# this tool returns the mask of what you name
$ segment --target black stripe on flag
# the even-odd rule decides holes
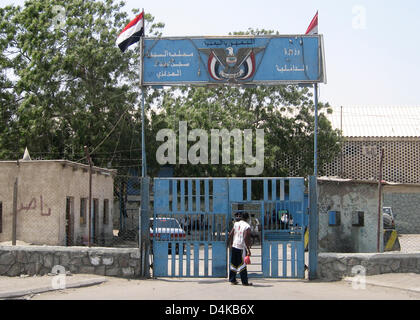
[[[123,52],[131,45],[139,41],[141,37],[142,37],[144,32],[144,28],[140,28],[142,29],[137,32],[136,32],[128,38],[122,42],[118,45],[121,51]]]

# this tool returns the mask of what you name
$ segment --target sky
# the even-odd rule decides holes
[[[319,13],[319,33],[324,35],[327,78],[327,84],[320,85],[320,101],[329,103],[333,106],[388,106],[403,105],[420,106],[417,81],[420,74],[420,44],[418,32],[420,28],[420,1],[416,0],[393,1],[389,0],[346,0],[342,1],[332,0],[296,0],[292,1],[276,0],[214,0],[210,1],[196,0],[126,0],[125,10],[131,14],[132,8],[143,9],[154,16],[156,21],[165,23],[163,36],[225,36],[234,31],[246,31],[249,27],[279,31],[280,34],[304,34],[317,9]],[[23,0],[0,0],[1,6],[12,3],[23,4]]]

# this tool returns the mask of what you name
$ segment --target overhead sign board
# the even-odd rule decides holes
[[[242,85],[266,85],[318,83],[325,82],[325,69],[323,43],[322,35],[290,35],[286,36],[249,37],[226,37],[160,38],[144,38],[142,85],[162,86],[169,85],[215,85],[219,84]]]

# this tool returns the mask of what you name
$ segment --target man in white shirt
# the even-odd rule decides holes
[[[244,258],[246,255],[251,256],[251,250],[250,252],[251,242],[251,230],[250,225],[246,222],[248,219],[248,213],[244,213],[236,212],[235,217],[236,221],[231,231],[230,231],[228,240],[229,242],[229,247],[231,247],[231,263],[230,267],[229,280],[231,284],[237,284],[236,275],[239,272],[241,279],[241,281],[244,286],[249,286],[253,284],[248,282],[248,278],[246,265],[244,262]]]

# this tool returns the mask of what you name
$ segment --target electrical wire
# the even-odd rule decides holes
[[[98,148],[105,142],[115,129],[119,123],[123,118],[127,112],[129,108],[129,105],[125,111],[124,111],[120,117],[117,122],[105,137],[90,153],[92,156]],[[75,162],[79,162],[82,161],[86,159],[86,155],[85,157]]]

